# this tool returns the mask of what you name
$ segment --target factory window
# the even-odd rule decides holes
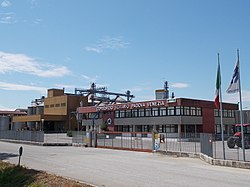
[[[178,116],[182,115],[183,111],[182,113],[183,109],[183,108],[178,106],[177,108],[176,106],[176,115]]]
[[[138,117],[138,110],[132,110],[132,117]]]
[[[227,114],[228,111],[227,110],[223,110],[223,117],[228,117],[228,112]]]
[[[126,115],[125,113],[126,118],[131,118],[132,115],[131,110],[126,110]]]
[[[190,108],[188,107],[184,107],[184,114],[185,116],[189,116],[190,114]]]
[[[129,132],[129,128],[130,129],[129,125],[122,125],[122,132]]]
[[[235,111],[233,110],[231,110],[231,117],[233,117],[234,119],[235,115]]]
[[[222,113],[223,113],[223,117],[234,118],[235,117],[234,112],[233,110],[223,110]],[[219,117],[220,115],[220,110],[216,109],[214,111],[214,115],[215,117]]]
[[[178,131],[178,126],[176,125],[166,125],[166,132],[169,133],[177,133]]]
[[[219,110],[218,109],[214,109],[214,115],[215,117],[219,117],[220,115],[219,114]]]
[[[166,108],[160,108],[160,116],[166,116]]]
[[[159,125],[161,126],[161,132],[159,127],[159,132],[165,133],[166,131],[166,125]]]
[[[119,118],[120,116],[120,111],[115,111],[115,118]]]
[[[171,116],[175,115],[175,108],[173,107],[168,107],[168,115]]]
[[[54,106],[54,104],[52,104],[51,103],[50,108],[53,108]]]
[[[139,109],[139,114],[138,112],[139,116],[140,117],[144,117],[145,115],[144,111],[146,110],[142,109]]]
[[[228,110],[228,117],[230,118],[234,118],[235,117],[234,114],[234,110]]]
[[[234,118],[234,110],[227,110],[227,116],[223,116],[225,117]]]
[[[145,116],[150,117],[148,116],[152,116],[152,109],[151,108],[147,108],[146,110],[145,108]]]
[[[125,113],[127,112],[123,111],[120,111],[120,118],[125,118]]]
[[[159,125],[159,127],[158,132],[160,133],[164,132],[163,131],[162,125]]]
[[[143,125],[142,130],[144,132],[151,132],[153,130],[153,126],[151,125]]]
[[[152,111],[152,115],[155,116],[159,116],[159,108],[153,108]]]
[[[195,107],[192,107],[190,108],[191,116],[196,116],[196,108]]]
[[[60,107],[60,104],[56,104],[55,107]]]
[[[61,103],[61,107],[65,107],[66,105],[66,103]]]
[[[135,128],[135,132],[142,132],[142,125],[136,125]]]
[[[45,108],[49,108],[49,105],[45,105]]]
[[[197,116],[202,116],[201,108],[198,107],[197,110]]]

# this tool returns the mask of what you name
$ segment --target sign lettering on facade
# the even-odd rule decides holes
[[[149,107],[157,107],[166,106],[166,101],[164,100],[160,101],[152,101],[146,102],[132,103],[120,104],[108,105],[96,107],[96,111],[113,111],[118,110],[137,109]]]

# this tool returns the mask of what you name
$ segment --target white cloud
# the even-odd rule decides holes
[[[43,21],[43,19],[38,18],[34,21],[33,22],[33,23],[38,25],[42,23]]]
[[[86,80],[92,83],[97,81],[98,77],[99,76],[92,77],[88,77],[90,76],[84,75],[82,73],[81,77]]]
[[[129,43],[124,41],[122,37],[118,36],[120,37],[105,37],[102,39],[98,41],[94,44],[90,46],[86,46],[84,49],[87,51],[90,51],[98,53],[102,53],[107,49],[117,50],[122,48],[126,48],[129,44]]]
[[[53,86],[60,88],[70,88],[71,89],[76,87],[73,85],[60,84],[56,84]]]
[[[189,84],[185,83],[170,83],[170,86],[174,88],[185,88],[189,87]]]
[[[85,47],[85,50],[88,51],[92,52],[101,53],[103,52],[103,49],[96,47]]]
[[[17,22],[16,17],[15,19],[16,14],[11,12],[7,13],[0,13],[0,23],[5,24],[12,24]]]
[[[145,85],[139,85],[141,86],[136,86],[131,88],[123,89],[122,90],[125,94],[128,90],[132,93],[130,94],[136,96],[136,100],[141,99],[141,100],[145,100],[150,98],[151,99],[152,97],[145,96],[141,96],[141,93],[139,92],[151,91],[153,90],[152,87]],[[137,93],[139,93],[138,96],[137,98]]]
[[[48,88],[43,87],[39,87],[31,85],[25,85],[17,84],[2,82],[0,82],[0,89],[4,90],[19,91],[37,91],[42,93],[46,93],[47,89]]]
[[[12,5],[10,1],[6,0],[5,0],[1,3],[1,7],[6,8],[11,6]]]
[[[142,86],[140,87],[139,85],[138,87],[130,88],[132,89],[128,89],[125,91],[129,90],[133,93],[136,92],[140,92],[145,91],[152,90],[152,88],[147,86]]]
[[[42,77],[61,77],[66,75],[70,73],[70,72],[67,67],[63,66],[57,66],[49,64],[44,64],[40,63],[35,59],[24,54],[16,54],[1,52],[0,50],[0,73],[16,72],[34,75]]]

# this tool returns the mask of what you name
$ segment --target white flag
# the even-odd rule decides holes
[[[228,88],[226,91],[228,93],[234,93],[239,92],[239,77],[240,79],[239,75],[240,77],[239,72],[239,61],[238,59],[234,70],[234,71],[232,79]]]

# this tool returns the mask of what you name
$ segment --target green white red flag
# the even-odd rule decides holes
[[[218,110],[220,107],[220,100],[219,95],[221,87],[221,78],[220,69],[220,65],[218,61],[217,75],[216,82],[216,86],[215,101],[215,105]]]

